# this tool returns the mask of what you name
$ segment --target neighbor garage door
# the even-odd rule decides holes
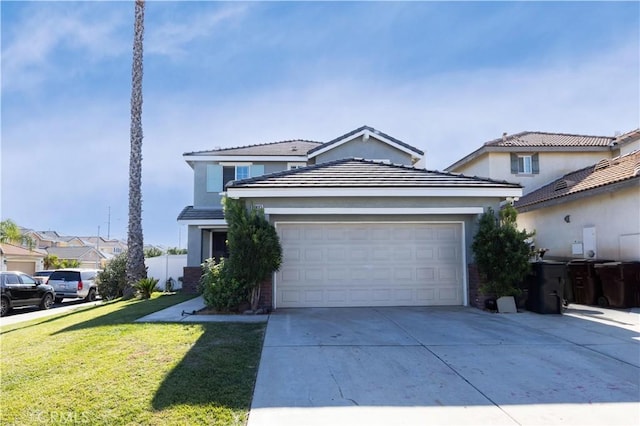
[[[32,275],[35,271],[35,261],[8,261],[6,264],[6,271],[20,271]]]
[[[275,281],[276,308],[295,307],[397,306],[463,305],[462,244],[462,225],[458,223],[387,223],[290,223],[276,224],[283,250],[283,262]]]

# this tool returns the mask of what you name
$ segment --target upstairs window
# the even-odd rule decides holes
[[[236,166],[235,170],[236,180],[238,180],[245,179],[250,177],[250,171],[249,166]]]
[[[518,173],[525,174],[532,174],[532,160],[531,156],[518,156]]]
[[[530,175],[535,174],[539,174],[539,158],[537,153],[532,155],[522,155],[511,153],[511,173],[514,174]]]
[[[245,164],[235,165],[230,165],[210,164],[206,166],[206,192],[214,192],[218,193],[223,191],[227,184],[231,181],[245,179],[262,175],[264,174],[264,165],[253,165],[246,163]]]

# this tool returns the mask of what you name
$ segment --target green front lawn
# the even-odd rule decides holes
[[[241,425],[246,423],[259,361],[265,324],[207,323],[202,324],[134,323],[135,319],[188,299],[185,295],[156,295],[150,300],[119,301],[57,316],[7,326],[0,328],[0,387],[1,403],[0,425],[69,424],[144,425]]]

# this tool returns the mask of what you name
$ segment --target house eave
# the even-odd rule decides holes
[[[243,198],[297,198],[320,197],[326,198],[359,197],[492,197],[505,198],[522,196],[522,187],[486,188],[471,188],[467,187],[455,188],[437,188],[409,187],[405,188],[397,187],[379,187],[367,188],[363,187],[345,188],[333,187],[311,188],[284,188],[280,187],[268,188],[227,188],[227,196],[234,199]]]
[[[598,187],[582,191],[564,195],[538,202],[521,206],[516,206],[517,211],[520,213],[524,213],[546,208],[552,207],[579,200],[605,194],[609,194],[619,190],[634,187],[640,187],[640,178],[635,178]]]

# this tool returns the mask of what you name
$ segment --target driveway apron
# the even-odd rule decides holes
[[[248,425],[424,425],[429,424],[486,425],[640,425],[640,326],[637,321],[595,322],[576,315],[492,314],[472,308],[430,307],[426,308],[327,308],[278,310],[269,319]]]

